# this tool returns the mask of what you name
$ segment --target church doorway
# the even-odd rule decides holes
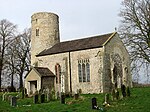
[[[37,80],[33,81],[30,81],[30,94],[34,94],[37,90]]]

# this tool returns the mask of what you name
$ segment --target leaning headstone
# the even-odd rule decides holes
[[[38,102],[38,95],[35,95],[34,98],[34,104],[37,104]]]
[[[44,103],[45,101],[45,94],[42,94],[41,97],[41,103]]]
[[[97,100],[94,96],[94,98],[92,98],[92,109],[97,109]]]
[[[17,103],[17,99],[14,95],[11,99],[11,104],[10,102],[11,106],[16,107]]]
[[[121,88],[122,93],[123,97],[126,97],[126,89],[125,85],[122,85]]]
[[[61,104],[65,104],[65,95],[63,94],[61,94],[61,96],[60,100]]]

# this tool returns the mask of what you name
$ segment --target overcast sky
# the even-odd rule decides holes
[[[120,22],[119,22],[121,18],[117,17],[121,7],[121,1],[123,0],[0,0],[0,20],[5,19],[6,19],[13,23],[18,25],[18,30],[20,31],[24,31],[22,30],[31,26],[31,16],[33,13],[40,12],[51,12],[55,13],[59,15],[60,27],[60,32],[61,40],[69,40],[77,38],[81,38],[93,35],[103,34],[115,31],[115,27],[119,26]]]

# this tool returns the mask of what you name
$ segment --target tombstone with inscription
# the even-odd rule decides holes
[[[11,96],[11,104],[10,102],[11,106],[16,107],[17,103],[17,99],[14,95],[12,98]]]
[[[33,99],[34,100],[34,104],[37,104],[38,102],[38,95],[35,95]]]
[[[94,96],[94,98],[92,98],[92,109],[97,109],[97,100]]]

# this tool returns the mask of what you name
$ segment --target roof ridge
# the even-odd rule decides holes
[[[68,40],[60,42],[61,43],[63,43],[73,41],[82,40],[96,37],[103,36],[115,33],[116,32],[110,32],[112,33],[108,33],[95,35],[91,36],[93,35],[89,36],[85,37],[87,36],[76,39]],[[57,44],[59,44],[58,42]]]

